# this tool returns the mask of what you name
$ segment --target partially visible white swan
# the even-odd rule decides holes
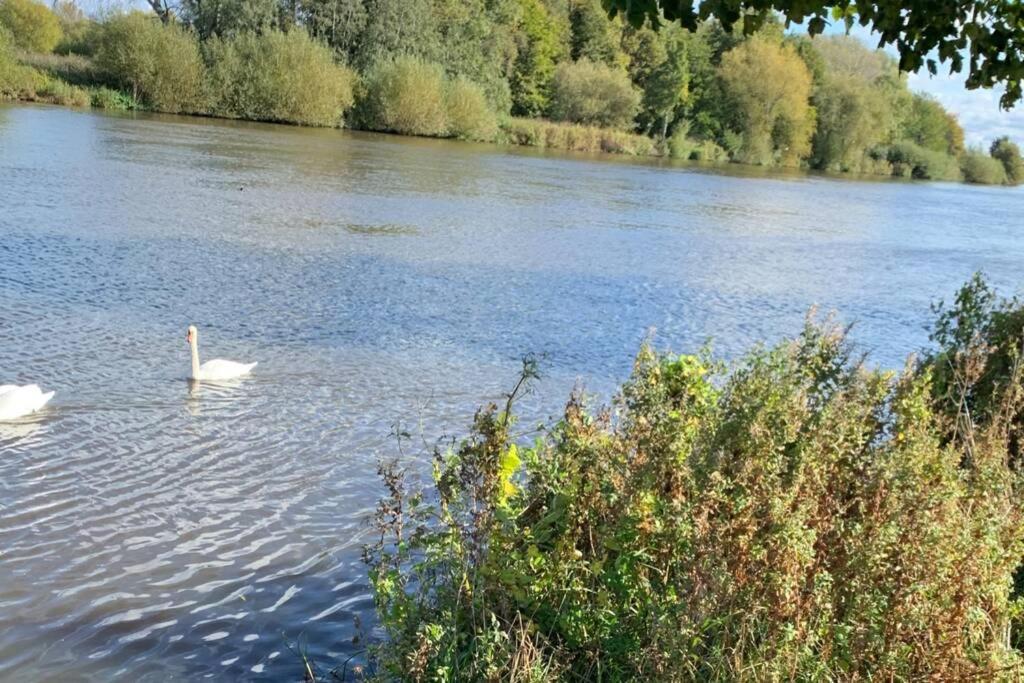
[[[37,384],[28,385],[0,385],[0,420],[13,420],[35,412],[44,407],[53,397],[55,392],[43,393]]]
[[[198,351],[198,332],[196,327],[189,325],[187,339],[191,349],[191,374],[190,379],[195,380],[216,381],[232,379],[248,374],[257,364],[256,362],[248,364],[220,359],[210,360],[200,365]]]

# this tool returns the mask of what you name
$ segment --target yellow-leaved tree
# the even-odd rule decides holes
[[[720,76],[734,116],[733,129],[742,133],[738,148],[733,151],[738,161],[757,164],[797,165],[810,152],[811,138],[814,128],[814,113],[809,101],[812,85],[812,77],[804,62],[792,47],[765,36],[755,36],[722,56]]]

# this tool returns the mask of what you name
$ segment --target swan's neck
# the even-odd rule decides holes
[[[192,379],[199,379],[200,366],[198,350],[198,344],[196,339],[192,339],[190,342],[191,356],[191,375]]]

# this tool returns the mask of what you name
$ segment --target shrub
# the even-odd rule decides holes
[[[1007,137],[1003,136],[994,141],[990,148],[990,155],[1000,161],[1004,167],[1008,183],[1016,185],[1024,182],[1024,159],[1021,154],[1020,148]]]
[[[959,180],[961,176],[959,167],[956,159],[945,153],[928,149],[909,141],[902,141],[884,149],[884,153],[887,160],[893,167],[893,175],[922,179],[945,180]]]
[[[258,35],[247,32],[225,40],[211,39],[206,44],[211,89],[213,114],[226,117],[321,126],[338,126],[342,124],[344,112],[352,106],[354,76],[351,71],[334,63],[331,51],[324,45],[312,39],[302,29],[287,32],[271,31]]]
[[[129,94],[116,90],[104,87],[100,87],[92,90],[90,94],[90,104],[92,107],[115,111],[125,111],[138,109],[139,105]]]
[[[483,91],[479,86],[463,77],[458,77],[448,83],[446,93],[445,104],[449,135],[462,139],[485,141],[492,141],[497,131],[497,119],[489,104]]]
[[[837,328],[809,323],[801,335],[770,349],[755,350],[728,370],[704,352],[696,356],[659,355],[645,346],[612,409],[593,411],[579,394],[569,399],[563,418],[529,445],[515,441],[513,408],[536,368],[527,363],[522,380],[506,399],[477,413],[471,435],[447,451],[435,451],[433,485],[422,491],[391,464],[381,466],[388,493],[378,509],[376,542],[366,553],[375,601],[387,640],[373,651],[381,674],[403,680],[987,680],[1021,671],[1022,656],[1008,644],[1008,628],[1019,607],[1010,594],[1011,578],[1024,549],[1019,475],[1008,465],[1007,415],[1021,411],[1021,371],[1001,365],[993,385],[1000,388],[984,419],[973,421],[960,400],[978,378],[963,367],[950,403],[934,399],[938,367],[927,359],[898,374],[865,367]],[[960,430],[947,430],[946,409],[955,414]]]
[[[0,100],[11,99],[34,99],[36,90],[44,84],[46,78],[34,69],[18,63],[13,54],[13,41],[6,28],[0,25]]]
[[[631,128],[634,118],[639,110],[640,95],[633,87],[626,73],[582,58],[579,62],[564,62],[556,68],[552,83],[550,111],[552,118],[556,120],[608,127]]]
[[[410,56],[404,56],[379,62],[368,71],[365,80],[365,95],[360,105],[360,122],[362,126],[371,129],[414,135],[431,136],[443,136],[447,134],[448,127],[445,92],[445,79],[441,66]]]
[[[979,149],[969,149],[960,156],[960,168],[964,181],[969,183],[994,185],[1006,183],[1007,179],[1006,171],[1002,163]]]
[[[175,24],[163,24],[156,18],[135,11],[112,19],[105,24],[94,62],[112,83],[130,92],[132,98],[155,110],[172,113],[183,112],[200,112],[205,109],[204,86],[204,68],[197,41],[193,34]]]
[[[34,0],[0,0],[0,24],[9,30],[16,46],[29,52],[51,52],[62,38],[60,23],[55,14],[45,5]]]

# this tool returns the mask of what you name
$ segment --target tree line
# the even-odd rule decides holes
[[[32,0],[0,0],[0,63],[0,96],[179,112],[310,125],[333,126],[596,151],[664,155],[714,163],[724,161],[971,182],[1016,184],[1024,181],[1020,149],[1009,139],[999,139],[988,149],[966,148],[961,124],[933,98],[911,92],[896,60],[849,37],[792,35],[771,15],[753,33],[729,32],[714,18],[687,29],[678,24],[610,18],[599,0],[205,0],[150,0],[154,11],[89,18],[70,0],[57,0],[51,8]]]

